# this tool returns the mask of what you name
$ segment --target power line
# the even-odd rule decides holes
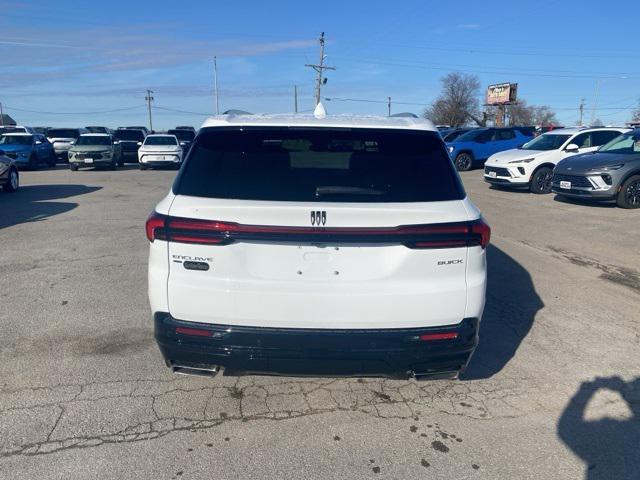
[[[341,58],[356,63],[380,65],[435,70],[451,71],[452,70],[469,73],[476,73],[526,76],[556,78],[573,78],[592,79],[596,78],[609,79],[617,79],[640,78],[640,74],[614,73],[584,73],[572,71],[566,71],[558,73],[545,73],[533,71],[503,70],[483,70],[481,66],[454,64],[445,65],[443,64],[426,64],[414,62],[387,60],[352,58],[338,56],[337,58]]]
[[[387,104],[389,100],[375,99],[352,98],[332,97],[325,97],[326,101],[358,102],[366,103]],[[624,107],[614,107],[598,108],[598,110],[608,110],[623,111],[635,109],[635,105]],[[429,105],[426,103],[393,101],[393,104],[415,106],[425,107]],[[556,111],[579,111],[580,107],[556,107],[550,106],[548,107]]]
[[[60,112],[40,111],[25,109],[4,105],[4,109],[11,110],[21,112],[41,114],[50,115],[87,115],[108,113],[112,113],[124,111],[131,110],[143,107],[145,105],[139,105],[108,110],[94,111],[72,112]]]
[[[183,110],[170,107],[164,107],[156,105],[153,105],[153,109],[161,110],[176,113],[188,114],[204,116],[208,117],[212,115],[211,114],[210,112],[205,113],[201,112],[196,112]]]

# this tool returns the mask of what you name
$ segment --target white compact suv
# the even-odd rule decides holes
[[[168,195],[159,203],[145,224],[149,243],[149,297],[155,323],[155,337],[168,366],[178,373],[210,375],[223,368],[226,374],[262,374],[407,377],[422,378],[454,377],[464,369],[477,344],[479,324],[485,303],[486,251],[491,231],[466,194],[439,135],[431,121],[411,118],[360,117],[228,115],[211,118],[202,126]]]
[[[139,143],[140,147],[138,151],[139,168],[142,170],[152,167],[163,167],[170,166],[179,167],[182,162],[183,154],[183,149],[175,135],[163,134],[152,134],[146,136],[144,142]]]
[[[484,179],[490,184],[502,186],[525,187],[529,188],[531,192],[542,194],[551,193],[551,182],[555,165],[562,160],[574,155],[594,151],[614,138],[630,129],[624,128],[589,128],[577,127],[559,129],[540,135],[519,148],[505,151],[493,155],[485,162]]]

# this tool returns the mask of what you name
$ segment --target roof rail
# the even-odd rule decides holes
[[[236,109],[232,109],[224,111],[222,115],[252,115],[252,113],[247,111]]]
[[[419,118],[418,115],[415,114],[411,112],[401,112],[399,113],[398,113],[390,115],[390,117],[399,118]]]

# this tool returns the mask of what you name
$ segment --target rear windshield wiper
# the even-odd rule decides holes
[[[346,186],[317,186],[315,196],[318,197],[328,195],[366,195],[377,196],[386,194],[388,191],[373,188]]]

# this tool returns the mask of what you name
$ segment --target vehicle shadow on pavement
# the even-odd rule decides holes
[[[485,308],[479,334],[480,338],[479,344],[465,372],[461,377],[462,380],[470,380],[488,378],[501,371],[514,356],[522,341],[529,333],[537,313],[544,305],[536,291],[530,275],[525,268],[507,254],[490,244],[487,251],[488,281]]]
[[[91,193],[102,188],[93,186],[56,184],[52,185],[37,185],[21,186],[16,193],[0,195],[0,229],[26,222],[40,221],[76,208],[79,204],[72,202],[58,202],[52,201]]]
[[[628,383],[618,377],[597,378],[593,381],[583,382],[564,410],[558,422],[557,431],[559,436],[572,451],[586,463],[585,480],[613,479],[618,480],[630,480],[640,478],[640,376]],[[597,393],[603,390],[619,394],[626,403],[626,418],[614,418],[607,416],[595,419],[586,419],[587,409]],[[605,404],[609,412],[615,403],[610,399]],[[593,401],[594,409],[597,409],[597,402]]]
[[[594,199],[576,199],[570,198],[560,195],[554,195],[554,201],[561,203],[569,204],[574,205],[587,206],[597,208],[618,208],[614,201],[605,201]]]

